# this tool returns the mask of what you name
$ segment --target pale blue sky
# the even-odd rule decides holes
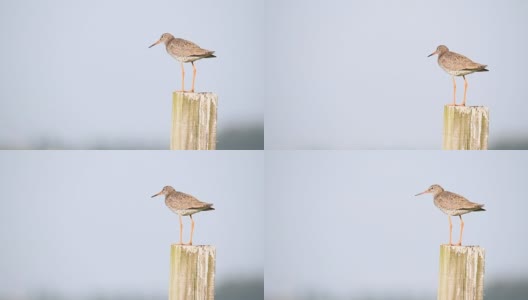
[[[264,193],[263,152],[182,152],[177,155],[171,152],[135,151],[41,151],[37,152],[19,151],[1,151],[0,156],[0,242],[2,248],[0,258],[0,298],[14,294],[25,300],[28,296],[45,290],[67,295],[122,294],[166,294],[169,275],[169,261],[170,245],[179,239],[179,217],[167,208],[162,197],[150,199],[152,195],[158,192],[166,185],[171,185],[176,189],[190,194],[205,202],[213,203],[216,210],[194,214],[195,226],[194,243],[214,245],[217,249],[216,283],[220,288],[225,282],[243,277],[261,279],[263,275]],[[189,217],[184,217],[184,241],[188,242],[190,225]]]
[[[439,149],[441,145],[442,115],[443,105],[451,101],[452,85],[450,77],[437,66],[435,58],[426,58],[440,44],[489,66],[490,72],[469,75],[468,104],[489,106],[491,119],[489,145],[491,149],[528,148],[528,127],[523,113],[528,109],[528,87],[524,83],[524,70],[528,69],[528,45],[522,37],[528,35],[528,3],[520,0],[496,1],[387,1],[289,0],[248,1],[236,0],[179,2],[158,0],[143,3],[122,1],[107,2],[98,0],[87,2],[11,0],[1,2],[0,36],[5,42],[0,56],[2,87],[0,91],[0,146],[4,148],[87,148],[108,147],[161,148],[168,144],[170,127],[170,92],[180,85],[179,65],[160,48],[146,49],[165,31],[194,41],[203,47],[217,51],[218,58],[198,62],[197,89],[217,92],[220,96],[219,142],[250,147],[261,145],[265,115],[266,149]],[[458,99],[462,98],[463,82],[458,78]],[[192,74],[188,65],[187,82]]]
[[[528,148],[528,87],[524,73],[528,68],[528,1],[418,1],[261,0],[131,1],[1,0],[0,4],[0,148],[169,148],[171,92],[180,86],[180,64],[168,55],[162,46],[147,49],[165,31],[216,51],[217,58],[198,61],[197,90],[219,94],[218,139],[223,148],[264,146],[270,150],[313,149],[437,149],[441,148],[443,105],[452,101],[452,79],[437,65],[436,58],[426,58],[440,43],[489,67],[490,72],[469,75],[468,105],[486,105],[490,110],[490,148]],[[294,296],[312,292],[346,297],[380,290],[414,296],[433,295],[437,286],[438,246],[448,239],[447,217],[433,205],[431,196],[413,197],[434,183],[486,205],[487,212],[467,214],[464,244],[479,244],[487,249],[486,282],[502,278],[528,278],[528,243],[521,238],[528,235],[527,202],[523,200],[528,168],[528,154],[517,152],[364,151],[293,151],[189,153],[160,152],[46,152],[4,151],[0,153],[0,292],[6,295],[22,295],[47,289],[74,295],[95,291],[167,292],[169,245],[178,239],[178,219],[164,204],[162,199],[149,198],[167,184],[215,205],[216,211],[197,214],[195,242],[212,244],[218,247],[217,284],[227,279],[261,276],[265,267],[267,297]],[[458,100],[463,96],[463,80],[458,77]],[[186,64],[188,87],[191,83],[192,67]],[[188,239],[189,219],[184,220]],[[82,268],[83,275],[70,276]]]
[[[309,295],[328,295],[312,299],[325,299],[333,295],[345,300],[351,297],[376,295],[382,299],[399,296],[418,299],[432,299],[437,289],[439,246],[449,241],[448,217],[435,206],[431,195],[413,196],[436,183],[448,190],[462,195],[474,202],[485,204],[486,211],[464,215],[464,245],[479,245],[486,249],[486,287],[498,280],[524,280],[528,279],[527,242],[528,231],[526,191],[526,179],[528,175],[528,153],[524,151],[456,152],[426,151],[274,151],[266,154],[266,194],[265,293],[267,299],[300,299]],[[454,237],[459,238],[459,219],[454,217]]]
[[[488,0],[459,1],[455,0],[431,1],[408,0],[400,1],[373,0],[369,1],[267,0],[266,5],[266,54],[270,61],[266,70],[266,149],[441,149],[443,105],[451,102],[453,89],[451,77],[438,66],[435,57],[426,58],[440,43],[478,62],[489,65],[490,72],[467,75],[469,86],[467,94],[468,105],[484,105],[490,108],[490,148],[528,148],[528,123],[525,118],[528,107],[528,87],[525,73],[528,68],[528,42],[528,2],[521,0],[494,1]],[[463,97],[463,79],[457,78],[458,99]]]
[[[523,151],[453,152],[429,151],[325,151],[209,152],[101,152],[90,151],[60,152],[2,151],[0,157],[1,172],[0,207],[0,243],[4,245],[0,259],[0,291],[4,294],[26,295],[32,291],[50,290],[73,294],[100,291],[166,292],[169,245],[178,240],[178,218],[164,206],[163,199],[149,198],[167,184],[215,205],[217,210],[196,215],[195,244],[214,244],[218,250],[217,283],[229,279],[260,275],[265,269],[265,287],[267,297],[302,294],[312,292],[346,295],[392,293],[410,295],[433,295],[437,285],[438,247],[448,239],[448,218],[433,205],[432,196],[414,197],[434,182],[473,201],[485,204],[487,211],[463,216],[466,223],[464,245],[478,244],[486,249],[486,282],[491,283],[500,278],[528,278],[528,263],[524,260],[528,245],[522,237],[528,235],[528,224],[524,214],[528,207],[523,198],[528,169],[528,154]],[[185,239],[189,233],[189,219],[185,218]],[[454,219],[454,236],[458,236],[458,220]],[[80,268],[84,275],[69,276]]]
[[[232,135],[223,136],[227,130],[237,130],[240,135],[260,129],[261,140],[263,135],[263,102],[262,41],[261,37],[263,1],[225,0],[174,1],[166,0],[140,1],[105,1],[101,0],[83,1],[49,0],[45,1],[25,0],[5,0],[0,2],[0,38],[3,42],[0,59],[0,148],[33,148],[37,147],[91,149],[100,145],[127,149],[127,144],[142,149],[169,146],[171,122],[172,91],[180,88],[181,76],[179,63],[167,54],[163,46],[147,49],[165,32],[193,41],[204,48],[216,51],[217,58],[197,61],[196,91],[210,91],[219,94],[218,129],[219,144],[234,139]],[[192,67],[186,64],[187,87],[191,85]]]

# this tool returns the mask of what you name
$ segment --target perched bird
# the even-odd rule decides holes
[[[214,210],[213,204],[205,203],[200,201],[194,197],[190,195],[177,191],[171,186],[165,186],[162,191],[152,196],[151,198],[161,195],[165,195],[165,203],[170,210],[179,215],[180,227],[180,238],[179,245],[183,244],[182,241],[182,235],[183,229],[182,216],[189,216],[191,220],[192,224],[191,229],[190,242],[186,245],[192,245],[193,234],[194,230],[194,221],[192,217],[193,214],[203,211]]]
[[[462,196],[445,190],[439,185],[436,184],[431,186],[423,192],[414,196],[417,196],[428,193],[433,194],[434,198],[434,204],[441,210],[448,215],[450,232],[449,237],[449,245],[453,245],[452,240],[452,227],[451,216],[459,216],[460,220],[460,237],[458,242],[456,245],[460,246],[462,243],[462,236],[464,225],[462,215],[468,213],[476,211],[486,211],[483,207],[485,205],[471,202]]]
[[[436,51],[429,55],[428,57],[433,55],[438,54],[438,62],[439,66],[452,76],[454,87],[454,93],[453,106],[456,106],[456,84],[454,76],[462,76],[464,79],[464,98],[463,102],[460,106],[465,106],[466,102],[467,80],[464,76],[475,72],[483,72],[488,70],[486,69],[487,65],[484,65],[474,62],[468,58],[460,54],[450,51],[445,45],[441,45],[437,47]]]
[[[163,42],[165,44],[166,50],[172,57],[176,59],[181,63],[182,79],[182,88],[181,92],[185,92],[184,81],[185,70],[184,69],[183,63],[191,62],[193,69],[193,74],[192,87],[190,92],[194,92],[196,72],[196,68],[194,64],[194,61],[204,58],[215,58],[214,51],[212,51],[200,48],[199,46],[190,41],[185,40],[180,38],[175,38],[172,34],[168,33],[164,33],[157,42],[156,42],[149,47],[150,48],[158,44]]]

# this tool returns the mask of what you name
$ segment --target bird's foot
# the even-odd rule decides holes
[[[465,103],[461,103],[463,104],[455,104],[455,106],[465,106]]]
[[[188,242],[190,243],[184,244],[185,245],[192,246],[192,242]]]
[[[459,106],[455,103],[450,103],[452,104],[448,104],[448,106]]]

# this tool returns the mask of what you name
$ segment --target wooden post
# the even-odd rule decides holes
[[[443,145],[442,150],[487,150],[488,144],[489,120],[489,112],[487,107],[478,107],[452,106],[446,105],[444,109]]]
[[[170,150],[216,150],[216,145],[217,107],[217,101],[218,97],[213,93],[193,93],[173,92],[173,99],[172,120],[171,143]]]
[[[169,300],[193,300],[197,299],[210,300],[214,300],[214,283],[215,275],[216,253],[215,247],[206,245],[198,246],[186,246],[173,244],[171,248],[170,269]]]
[[[485,253],[484,249],[478,246],[457,246],[441,245],[440,250],[440,261],[439,284],[437,298],[439,300],[450,300],[454,299],[467,300],[483,300],[484,258]]]

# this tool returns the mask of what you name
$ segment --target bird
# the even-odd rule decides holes
[[[460,106],[465,106],[466,102],[467,80],[464,76],[475,72],[487,72],[487,66],[479,63],[474,62],[468,58],[460,54],[450,51],[445,45],[441,45],[437,47],[435,52],[431,53],[428,57],[438,54],[438,63],[441,68],[445,71],[452,76],[454,88],[453,98],[453,102],[452,106],[457,106],[456,101],[456,84],[454,76],[462,76],[464,79],[464,98],[463,102]]]
[[[460,220],[460,237],[458,243],[454,245],[461,246],[462,244],[462,237],[464,225],[462,215],[472,212],[481,211],[485,211],[484,204],[480,204],[471,202],[462,196],[445,190],[438,184],[432,185],[425,191],[415,195],[416,196],[422,195],[428,193],[433,194],[434,198],[434,204],[443,212],[448,215],[450,232],[449,235],[449,245],[453,246],[452,239],[452,227],[451,216],[459,216]]]
[[[194,61],[204,58],[215,58],[214,51],[203,49],[196,44],[190,41],[183,39],[179,38],[175,38],[171,33],[165,33],[161,35],[159,40],[152,44],[149,48],[151,48],[154,46],[163,42],[169,55],[170,55],[181,63],[182,79],[182,88],[180,92],[185,92],[184,79],[185,72],[183,63],[191,62],[193,69],[193,74],[192,87],[189,92],[194,92],[195,86],[196,68],[194,64]]]
[[[156,197],[160,195],[165,195],[165,203],[170,210],[179,215],[180,227],[180,238],[179,245],[184,245],[182,241],[183,224],[182,220],[182,216],[189,216],[192,222],[191,228],[190,241],[187,245],[192,245],[193,235],[195,225],[192,216],[194,214],[203,211],[216,210],[212,207],[213,204],[202,202],[190,195],[182,192],[176,191],[173,187],[169,186],[165,186],[160,192],[150,197],[152,198]]]

